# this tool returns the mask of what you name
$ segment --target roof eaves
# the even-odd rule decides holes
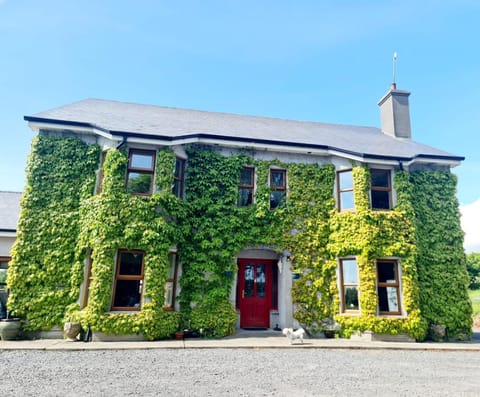
[[[90,128],[121,137],[124,139],[131,137],[172,142],[191,139],[204,139],[224,141],[252,143],[275,146],[284,146],[337,152],[363,159],[410,162],[415,162],[416,159],[422,159],[441,160],[451,162],[462,162],[465,158],[461,156],[451,156],[428,154],[419,154],[410,157],[404,156],[385,155],[357,152],[331,146],[327,145],[313,144],[297,142],[274,140],[256,138],[236,137],[203,133],[194,133],[174,136],[143,133],[107,129],[88,122],[71,121],[31,116],[24,116],[24,120],[29,122],[46,123],[58,125],[63,125],[84,128]]]

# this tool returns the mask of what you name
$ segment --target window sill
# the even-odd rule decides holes
[[[358,317],[362,316],[360,311],[356,312],[351,311],[353,312],[347,312],[339,313],[339,316],[346,317]]]
[[[397,319],[406,319],[407,317],[407,315],[401,314],[377,314],[376,317],[380,318]]]

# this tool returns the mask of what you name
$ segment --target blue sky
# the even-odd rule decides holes
[[[465,163],[453,170],[459,177],[458,197],[462,205],[475,203],[480,209],[480,117],[478,94],[480,90],[479,18],[480,2],[475,0],[401,1],[364,1],[200,0],[196,1],[58,0],[0,0],[0,125],[2,148],[0,159],[0,190],[22,190],[24,185],[24,169],[33,133],[22,117],[89,97],[207,110],[346,124],[380,126],[377,102],[387,91],[392,79],[392,53],[398,52],[396,86],[412,92],[410,99],[413,139],[465,157]]]

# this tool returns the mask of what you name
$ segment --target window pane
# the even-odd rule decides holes
[[[340,172],[338,173],[339,177],[339,180],[340,190],[346,190],[353,189],[353,180],[352,171],[348,171],[344,172]]]
[[[342,262],[343,276],[343,283],[346,284],[357,284],[358,282],[358,276],[356,260],[351,259],[353,260],[343,260]]]
[[[346,286],[344,288],[345,306],[345,310],[358,310],[359,308],[358,295],[358,291],[356,286]]]
[[[253,186],[253,169],[251,168],[244,168],[241,170],[240,179],[240,185],[246,185]]]
[[[166,282],[165,287],[165,298],[164,306],[169,307],[173,307],[173,292],[174,286],[173,282]]]
[[[284,197],[285,192],[283,191],[272,191],[270,195],[270,207],[271,209],[276,208],[280,205]]]
[[[285,175],[284,171],[271,171],[271,184],[272,188],[282,188],[282,190],[285,186],[285,182],[284,177]]]
[[[378,287],[378,296],[379,308],[380,312],[398,312],[399,310],[398,300],[397,287]]]
[[[153,169],[153,155],[149,154],[143,154],[132,152],[131,154],[130,167],[133,168],[149,169]]]
[[[0,268],[0,289],[4,288],[6,284],[7,272],[7,270],[5,269]]]
[[[340,209],[343,210],[354,209],[354,196],[353,191],[348,191],[346,192],[341,192],[340,195],[340,201],[341,201],[340,205]]]
[[[378,282],[383,283],[396,283],[395,270],[396,263],[392,262],[377,262]]]
[[[176,265],[176,254],[170,254],[169,257],[170,267],[169,272],[168,279],[174,279],[175,275]]]
[[[253,194],[252,189],[244,188],[240,188],[239,191],[239,196],[238,205],[241,206],[245,206],[249,205],[253,203]]]
[[[140,307],[141,285],[141,280],[117,280],[115,292],[114,307]]]
[[[253,297],[254,295],[254,265],[250,264],[249,264],[245,266],[245,273],[244,275],[245,279],[244,286],[244,297]]]
[[[184,166],[185,160],[176,158],[175,168],[174,175],[176,178],[183,179],[184,170]]]
[[[141,253],[137,253],[123,252],[120,256],[120,264],[119,275],[135,275],[139,276],[142,275],[142,266],[143,256]]]
[[[172,193],[178,198],[182,198],[183,194],[183,181],[181,180],[175,180],[172,189]]]
[[[390,209],[390,192],[388,191],[376,191],[372,190],[371,192],[372,208],[375,209]]]
[[[149,194],[151,191],[151,187],[153,178],[153,174],[146,174],[140,173],[130,172],[128,176],[127,187],[127,193]]]
[[[256,271],[256,286],[257,290],[255,291],[257,292],[256,296],[259,297],[265,297],[265,285],[266,281],[265,276],[265,265],[258,265]]]
[[[388,171],[384,171],[372,170],[371,173],[371,186],[374,187],[383,187],[387,188],[390,186],[389,181],[389,176],[390,172]]]

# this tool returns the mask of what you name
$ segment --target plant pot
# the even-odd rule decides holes
[[[179,331],[175,332],[175,339],[178,340],[183,340],[184,338],[184,332],[182,331]]]
[[[324,330],[323,332],[326,338],[334,338],[335,336],[336,331],[334,330]]]
[[[20,335],[20,320],[18,319],[2,319],[4,320],[0,320],[0,338],[5,341],[8,340],[17,340]]]
[[[77,340],[77,336],[78,336],[81,330],[81,324],[77,322],[66,322],[64,325],[64,335],[68,340],[73,341]]]

